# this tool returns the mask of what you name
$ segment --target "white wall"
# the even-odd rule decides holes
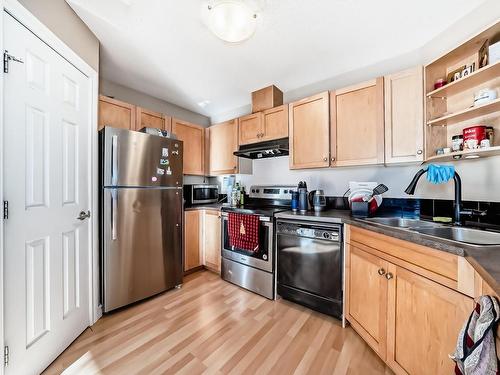
[[[209,118],[205,116],[181,107],[136,90],[101,78],[99,90],[102,95],[110,96],[120,100],[146,108],[151,110],[170,115],[179,119],[197,124],[205,127],[210,124]]]
[[[304,179],[308,184],[309,189],[322,188],[329,196],[341,196],[347,189],[349,181],[374,181],[386,184],[390,189],[386,195],[392,197],[409,197],[403,192],[414,175],[421,167],[418,165],[382,167],[357,167],[292,171],[288,167],[288,157],[254,161],[252,176],[242,175],[238,177],[247,188],[254,184],[295,184]],[[409,67],[427,63],[450,50],[491,24],[498,21],[500,14],[500,0],[488,0],[484,4],[455,24],[449,30],[430,41],[413,52],[351,72],[284,93],[285,102],[290,102],[323,91],[342,87],[372,78],[405,69]],[[463,199],[500,202],[500,157],[486,159],[472,160],[453,163],[463,179]],[[453,181],[443,185],[432,185],[425,181],[425,175],[418,184],[415,197],[442,199],[453,199]],[[249,105],[212,118],[212,124],[251,112]]]
[[[345,167],[333,169],[295,170],[289,170],[288,165],[289,161],[288,157],[273,158],[253,161],[253,175],[238,175],[236,180],[240,180],[247,189],[253,184],[288,184],[295,185],[303,179],[307,182],[309,190],[318,189],[323,189],[328,196],[342,196],[347,189],[349,181],[373,181],[386,184],[390,189],[386,196],[397,198],[408,198],[404,191],[417,171],[423,167],[419,165],[386,167],[382,166],[364,167]],[[453,163],[462,179],[463,197],[466,200],[495,201],[500,203],[500,156],[486,159],[465,161]],[[453,199],[453,181],[440,185],[433,185],[427,182],[424,175],[418,183],[415,198]],[[216,180],[221,181],[221,176]]]

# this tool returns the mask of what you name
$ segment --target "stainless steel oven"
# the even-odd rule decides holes
[[[277,252],[277,291],[280,296],[324,313],[340,318],[342,317],[342,272],[343,256],[342,225],[325,224],[291,220],[278,219],[276,225],[277,238],[276,242]]]
[[[270,299],[275,299],[276,295],[275,291],[274,252],[273,237],[274,233],[272,217],[259,216],[260,221],[259,234],[259,250],[255,253],[241,249],[235,248],[229,245],[229,221],[227,212],[222,212],[222,237],[221,241],[222,253],[222,267],[221,271],[223,279]]]
[[[217,203],[219,199],[219,189],[218,185],[204,184],[188,184],[184,186],[184,198],[188,206],[200,204],[206,204]]]

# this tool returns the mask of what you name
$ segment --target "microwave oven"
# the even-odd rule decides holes
[[[202,204],[217,203],[219,199],[219,189],[218,185],[204,184],[188,184],[184,186],[184,198],[187,206]]]

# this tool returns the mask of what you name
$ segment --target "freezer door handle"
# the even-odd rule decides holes
[[[117,190],[112,188],[111,193],[111,237],[113,241],[118,239],[117,238],[116,217],[117,205]]]
[[[117,182],[117,177],[118,161],[117,154],[118,142],[118,138],[117,134],[112,136],[111,147],[111,184],[116,186]]]

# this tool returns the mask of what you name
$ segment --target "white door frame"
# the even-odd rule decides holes
[[[98,231],[98,138],[97,126],[98,106],[98,73],[42,23],[16,0],[0,0],[0,9],[5,10],[65,59],[78,69],[88,78],[91,89],[90,97],[91,111],[89,130],[90,141],[89,146],[91,158],[89,162],[89,173],[91,177],[89,181],[89,195],[88,199],[92,215],[89,222],[89,245],[91,249],[89,253],[89,300],[90,304],[89,315],[89,322],[91,326],[102,316],[102,310],[99,304]],[[3,214],[0,218],[0,333],[1,352],[3,356],[4,338],[4,287],[3,283],[4,273],[3,261],[4,257],[4,230]],[[0,199],[3,207],[3,189],[4,185],[3,178],[3,153],[0,151]],[[3,145],[3,134],[4,130],[3,117],[3,95],[0,104],[0,145]],[[3,55],[3,12],[0,18],[0,51]],[[4,96],[3,74],[0,74],[0,90]],[[0,375],[4,374],[4,365],[0,363]]]

